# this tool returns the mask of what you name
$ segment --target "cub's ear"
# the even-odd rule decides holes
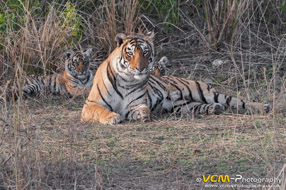
[[[159,63],[163,65],[166,66],[169,62],[168,58],[165,56],[164,56],[159,60],[158,64]]]
[[[69,59],[74,53],[74,51],[72,50],[66,50],[64,54],[64,59]]]
[[[87,57],[91,57],[90,56],[92,52],[92,48],[89,48],[84,52]]]
[[[118,47],[123,43],[126,38],[126,34],[122,33],[118,33],[115,37],[115,42],[117,43],[117,47]]]
[[[151,31],[147,33],[146,32],[145,39],[153,42],[153,40],[155,35],[154,31]]]

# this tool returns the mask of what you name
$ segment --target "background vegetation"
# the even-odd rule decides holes
[[[42,0],[25,1],[19,0],[1,0],[0,6],[0,189],[139,189],[190,189],[205,188],[204,183],[198,183],[194,180],[204,174],[241,174],[246,177],[278,177],[284,181],[279,185],[279,189],[285,189],[286,138],[285,119],[286,103],[285,58],[286,0],[280,0],[151,0],[72,0],[68,1]],[[244,97],[246,100],[267,101],[274,107],[270,115],[264,116],[244,116],[230,115],[196,118],[188,116],[163,116],[148,124],[128,123],[113,127],[79,123],[80,113],[84,101],[83,97],[70,100],[52,97],[13,102],[6,101],[6,93],[11,86],[15,85],[21,87],[23,79],[32,74],[42,74],[46,75],[63,70],[64,66],[61,60],[64,51],[71,48],[80,49],[93,47],[92,67],[94,71],[115,47],[114,38],[117,32],[135,33],[149,31],[153,29],[156,33],[155,43],[157,60],[165,54],[172,62],[167,67],[167,74],[205,81],[222,92]],[[214,61],[221,63],[218,67]]]

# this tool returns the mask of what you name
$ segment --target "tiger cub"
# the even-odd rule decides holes
[[[67,50],[64,54],[65,71],[58,73],[46,76],[39,76],[31,77],[26,79],[23,87],[22,88],[22,95],[25,97],[32,97],[44,91],[57,95],[59,94],[62,95],[77,96],[87,94],[89,93],[92,86],[93,80],[93,75],[90,69],[90,64],[89,59],[92,49],[90,48],[83,52],[76,52],[71,50]]]
[[[199,114],[221,114],[227,108],[234,112],[243,113],[248,111],[257,110],[263,112],[268,112],[270,108],[268,104],[258,103],[248,103],[231,96],[217,93],[214,89],[202,82],[177,77],[167,76],[158,77],[154,75],[149,75],[154,63],[154,47],[153,42],[154,32],[144,35],[139,34],[135,35],[126,35],[121,33],[116,35],[115,39],[117,46],[109,56],[99,67],[95,75],[91,91],[83,107],[82,112],[81,120],[84,121],[98,122],[104,124],[116,124],[126,119],[133,120],[150,121],[151,117],[151,112],[155,113],[161,110],[184,114],[188,113]]]
[[[166,66],[169,62],[168,58],[165,56],[163,56],[159,61],[155,62],[151,70],[150,69],[150,74],[152,74],[156,76],[164,76],[166,73]]]

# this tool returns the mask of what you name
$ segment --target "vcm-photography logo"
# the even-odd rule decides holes
[[[281,184],[281,179],[275,178],[262,178],[250,177],[246,178],[241,175],[236,175],[232,177],[231,177],[228,175],[202,175],[201,179],[200,177],[196,179],[197,182],[201,182],[208,183],[206,182],[217,183],[255,183],[259,184],[262,183],[269,183],[271,184],[276,183]]]

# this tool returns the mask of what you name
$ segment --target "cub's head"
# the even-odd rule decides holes
[[[131,79],[140,80],[145,79],[149,76],[150,70],[153,66],[154,58],[154,47],[153,43],[154,33],[150,32],[145,35],[131,35],[127,36],[124,34],[120,33],[116,35],[115,40],[117,44],[117,48],[120,53],[120,56],[118,56],[115,65],[114,65],[119,74],[126,79]]]
[[[151,74],[155,75],[156,76],[164,76],[166,72],[166,67],[169,62],[168,58],[165,56],[163,56],[159,61],[155,62],[151,70]]]
[[[74,77],[81,79],[85,78],[88,73],[90,65],[89,58],[91,54],[92,50],[92,48],[90,48],[83,52],[79,52],[71,50],[67,50],[64,55],[65,69],[66,72]]]

